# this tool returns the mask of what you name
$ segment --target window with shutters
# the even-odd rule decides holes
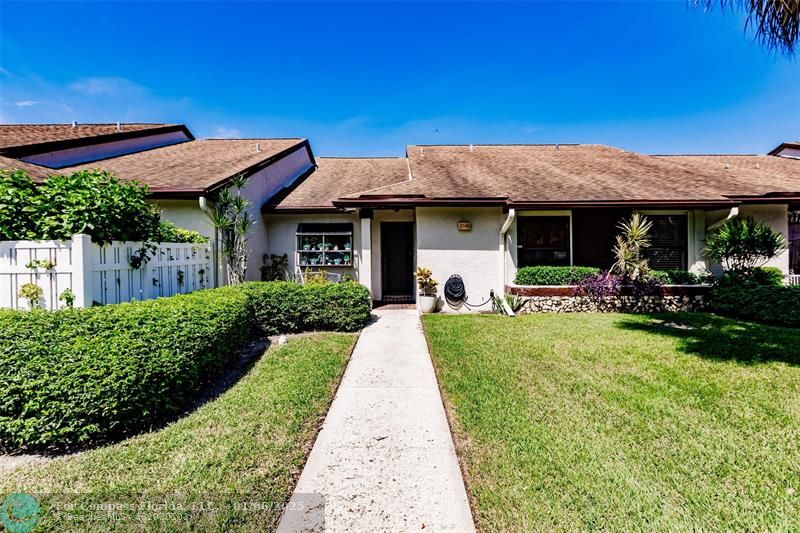
[[[688,266],[688,216],[684,214],[645,214],[644,216],[653,224],[650,233],[651,246],[643,251],[648,260],[651,269],[660,270],[686,270]]]

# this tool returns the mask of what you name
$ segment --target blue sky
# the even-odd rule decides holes
[[[0,123],[149,121],[186,123],[199,137],[309,137],[317,155],[402,155],[406,144],[584,142],[610,144],[647,153],[696,153],[765,152],[783,140],[800,139],[800,63],[763,50],[744,29],[744,17],[738,13],[705,12],[679,0],[671,2],[485,2],[232,3],[0,2]]]

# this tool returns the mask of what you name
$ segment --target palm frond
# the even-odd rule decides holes
[[[231,178],[231,182],[232,186],[233,186],[240,190],[243,189],[247,182],[247,178],[243,175],[239,174]]]
[[[794,55],[797,51],[800,34],[800,1],[796,0],[694,0],[696,5],[701,4],[710,9],[717,5],[724,9],[729,8],[747,12],[746,29],[753,28],[757,40],[770,50],[777,50],[787,55]]]

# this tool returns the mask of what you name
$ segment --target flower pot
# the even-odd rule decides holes
[[[437,299],[436,295],[427,295],[419,294],[419,305],[422,313],[431,313],[435,311]]]

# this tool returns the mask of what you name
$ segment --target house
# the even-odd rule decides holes
[[[473,309],[512,282],[517,268],[528,265],[579,265],[609,268],[618,221],[638,211],[653,221],[652,244],[647,253],[654,268],[699,271],[716,266],[705,264],[702,252],[706,233],[729,218],[750,216],[765,222],[792,240],[792,248],[769,263],[786,273],[800,274],[800,159],[793,156],[794,143],[785,143],[768,155],[645,155],[612,147],[592,144],[408,146],[405,157],[373,158],[315,158],[307,139],[196,140],[183,125],[87,125],[85,135],[78,131],[83,125],[46,126],[39,134],[36,126],[0,126],[0,168],[23,164],[38,180],[43,173],[98,167],[147,184],[165,217],[180,226],[213,235],[203,210],[237,173],[251,177],[245,191],[260,222],[248,239],[252,249],[247,278],[257,280],[263,254],[288,255],[290,272],[323,270],[354,279],[370,288],[376,301],[410,302],[416,299],[413,272],[417,265],[430,268],[440,283],[457,274],[463,279],[468,305],[457,310]],[[13,127],[24,131],[25,145],[14,139]]]
[[[800,142],[785,142],[780,145],[771,151],[770,151],[768,155],[772,155],[784,157],[796,158],[800,158]]]
[[[244,175],[249,179],[242,195],[249,200],[255,224],[251,234],[248,279],[260,280],[259,267],[267,250],[266,228],[258,211],[275,193],[316,167],[308,140],[302,139],[196,139],[185,125],[153,124],[73,124],[42,125],[0,125],[0,169],[24,169],[36,182],[50,174],[69,173],[82,169],[99,168],[112,172],[122,179],[135,180],[149,187],[150,197],[162,212],[162,217],[183,228],[194,230],[213,239],[214,231],[207,216],[208,202],[237,175]]]
[[[306,239],[320,242],[329,232],[334,243],[342,231],[353,238],[352,264],[325,266],[327,270],[343,270],[369,286],[378,301],[410,301],[414,293],[412,273],[416,264],[431,268],[436,279],[443,281],[455,273],[463,278],[469,304],[486,302],[491,291],[498,293],[513,280],[516,269],[528,265],[581,265],[608,268],[613,261],[611,252],[619,220],[636,211],[646,214],[654,225],[649,257],[654,268],[700,271],[706,268],[702,252],[706,231],[730,217],[753,216],[789,236],[790,211],[800,199],[800,161],[774,156],[649,156],[602,145],[468,145],[460,146],[408,146],[405,159],[318,159],[319,170],[278,196],[264,208],[270,253],[289,253],[291,269],[308,268],[307,256],[326,262],[343,254],[304,250]],[[788,251],[770,262],[785,272],[800,267]]]

